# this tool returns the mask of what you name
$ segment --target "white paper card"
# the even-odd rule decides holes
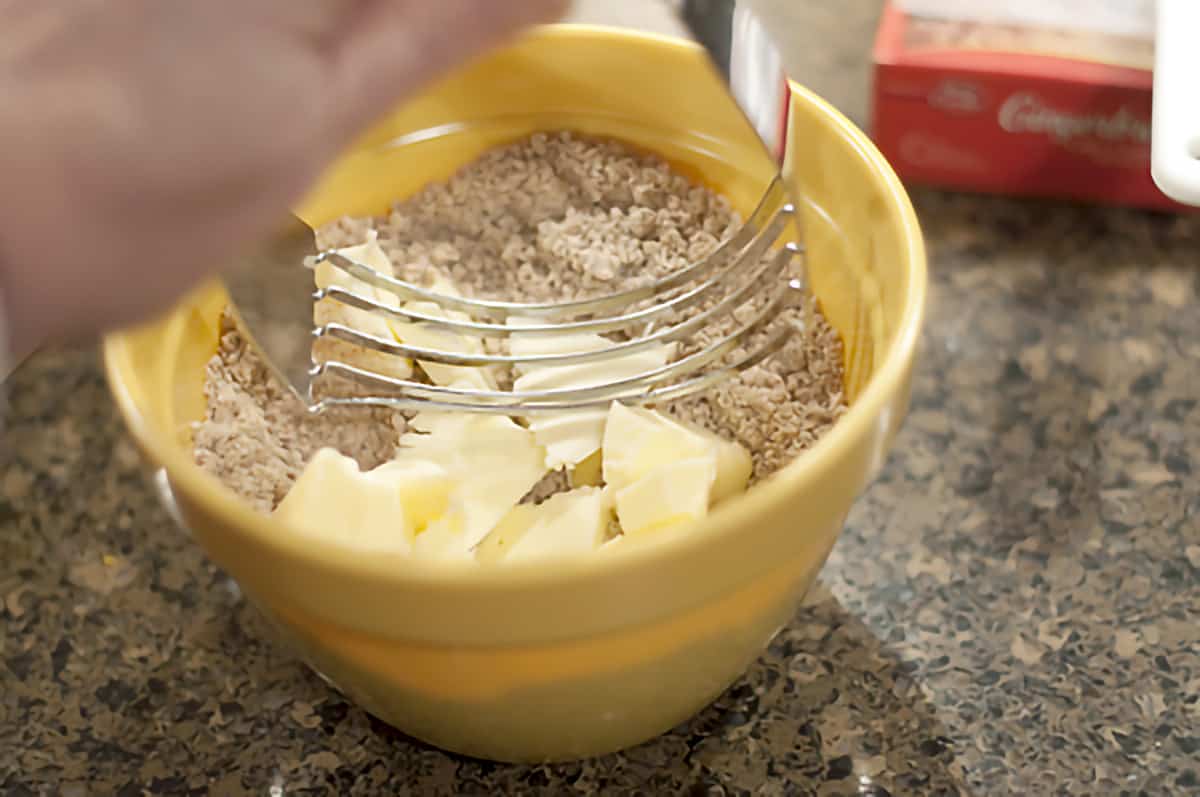
[[[1151,40],[1154,32],[1154,0],[898,0],[897,6],[910,15],[949,21],[1015,25],[1134,37]]]

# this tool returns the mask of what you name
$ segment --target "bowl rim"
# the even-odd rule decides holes
[[[511,588],[554,588],[671,560],[704,547],[720,544],[752,518],[760,517],[794,493],[813,489],[857,441],[867,437],[897,389],[901,387],[916,351],[924,316],[927,294],[926,250],[915,210],[898,176],[864,131],[815,93],[790,80],[793,99],[808,104],[815,115],[824,117],[840,138],[864,160],[905,239],[904,257],[910,263],[908,284],[894,342],[876,373],[834,426],[807,450],[744,494],[718,507],[686,534],[661,536],[599,554],[554,559],[551,567],[542,562],[515,563],[499,567],[480,567],[473,561],[426,561],[402,554],[384,555],[364,552],[304,533],[257,510],[196,464],[178,445],[153,431],[121,375],[128,330],[110,333],[101,342],[102,358],[109,387],[131,435],[152,462],[166,473],[171,486],[242,535],[253,536],[263,546],[322,570],[338,571],[347,576],[423,588],[468,588],[476,593]],[[642,31],[590,24],[545,25],[526,34],[525,39],[572,40],[581,37],[666,49],[703,59],[703,49],[688,40]],[[178,312],[178,305],[158,320]]]

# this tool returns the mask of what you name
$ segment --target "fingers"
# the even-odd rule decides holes
[[[257,0],[251,3],[236,4],[241,6],[241,13],[248,13],[273,26],[280,26],[306,40],[322,46],[334,43],[351,27],[359,14],[374,4],[374,0]]]
[[[352,136],[387,111],[405,95],[413,93],[448,70],[506,40],[527,25],[556,20],[565,12],[568,0],[379,0],[370,10],[360,15],[354,28],[344,38],[334,64],[334,90],[344,92],[342,135]]]

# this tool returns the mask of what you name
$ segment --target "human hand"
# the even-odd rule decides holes
[[[52,338],[77,337],[135,322],[159,310],[272,228],[340,149],[394,103],[453,66],[527,25],[561,14],[567,0],[0,0],[0,295],[14,353],[21,354]]]

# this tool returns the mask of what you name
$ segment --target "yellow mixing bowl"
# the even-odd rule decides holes
[[[519,566],[485,569],[358,553],[302,535],[253,509],[192,463],[188,424],[202,417],[204,366],[215,350],[224,294],[219,283],[203,287],[160,321],[108,338],[104,347],[111,388],[133,435],[150,461],[161,468],[182,518],[213,559],[239,581],[245,592],[284,632],[307,662],[369,711],[411,735],[452,751],[503,761],[561,760],[601,754],[648,740],[693,715],[742,674],[791,616],[833,546],[848,509],[881,461],[908,406],[909,382],[926,293],[925,259],[918,224],[898,179],[865,136],[824,102],[797,85],[793,94],[791,176],[808,196],[802,212],[814,291],[845,342],[849,411],[827,436],[783,471],[717,510],[689,533],[548,567]],[[659,152],[728,195],[744,213],[752,207],[772,170],[748,127],[733,109],[699,48],[678,41],[603,28],[559,26],[539,30],[503,51],[473,63],[397,111],[357,144],[326,176],[299,212],[314,225],[345,213],[375,213],[496,145],[542,128],[567,128],[615,137]]]

